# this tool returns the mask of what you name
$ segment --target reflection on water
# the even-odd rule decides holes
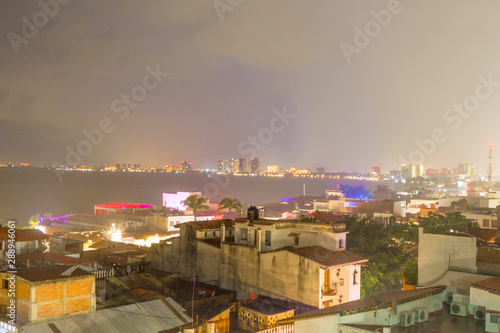
[[[63,181],[59,182],[54,171],[42,169],[15,169],[1,168],[0,173],[0,223],[5,224],[8,219],[15,219],[21,224],[25,224],[31,215],[50,212],[55,216],[71,213],[82,213],[93,214],[93,204],[109,202],[126,202],[147,203],[161,205],[161,192],[190,191],[203,191],[207,187],[213,193],[219,192],[212,199],[216,201],[227,195],[237,198],[244,204],[259,204],[279,201],[281,197],[302,196],[304,182],[307,195],[322,195],[326,189],[336,189],[339,183],[359,186],[364,185],[365,181],[324,179],[253,177],[230,176],[228,184],[225,188],[212,186],[206,187],[208,183],[214,183],[214,178],[203,174],[141,173],[85,172],[68,172],[63,175]],[[375,184],[370,182],[367,187],[373,188]]]

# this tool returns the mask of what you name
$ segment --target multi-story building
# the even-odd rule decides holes
[[[57,265],[53,266],[47,266],[18,269],[15,278],[15,295],[14,299],[17,306],[17,314],[18,323],[24,323],[35,322],[52,318],[61,317],[70,314],[94,312],[96,310],[95,277],[92,273],[87,273],[76,266]],[[8,295],[11,274],[6,272],[0,272],[0,277],[2,281],[2,291],[0,295],[0,310],[5,313],[11,303],[11,299]]]
[[[248,162],[248,172],[251,174],[256,174],[261,168],[261,162],[260,158],[254,157],[255,158],[251,158]]]
[[[279,164],[273,165],[269,164],[267,170],[268,173],[271,174],[279,174],[280,170],[279,168]]]
[[[239,159],[232,158],[230,161],[230,173],[235,174],[239,172]]]
[[[458,164],[458,172],[460,175],[464,175],[466,178],[470,178],[474,177],[475,173],[475,168],[474,164],[465,162],[465,163]]]
[[[149,256],[154,269],[170,272],[179,272],[182,277],[196,276],[199,281],[216,281],[220,287],[237,291],[238,299],[247,299],[250,293],[298,302],[319,308],[359,299],[360,295],[360,283],[361,265],[369,260],[346,250],[346,233],[344,224],[329,224],[293,221],[262,220],[257,218],[237,219],[234,223],[230,221],[199,221],[180,224],[180,238],[171,238],[171,244],[163,244],[155,245]]]
[[[238,173],[243,174],[247,172],[247,161],[246,157],[240,157],[238,160]]]
[[[181,166],[183,172],[187,172],[192,171],[192,162],[190,161],[182,161]]]
[[[226,173],[226,164],[224,159],[219,159],[218,164],[218,169],[217,169],[219,173]]]

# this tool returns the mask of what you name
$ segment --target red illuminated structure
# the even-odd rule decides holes
[[[136,209],[153,208],[154,205],[147,204],[129,203],[116,202],[114,203],[110,203],[98,204],[94,206],[94,215],[100,215],[107,216],[119,210],[128,209]]]

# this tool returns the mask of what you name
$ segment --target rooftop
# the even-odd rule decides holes
[[[405,303],[431,295],[440,293],[446,288],[443,286],[435,286],[437,287],[432,287],[403,291],[395,291],[368,297],[334,306],[301,314],[285,320],[279,323],[284,324],[285,322],[293,322],[297,320],[307,319],[316,317],[327,316],[337,314],[344,315],[348,315],[356,313],[372,311],[376,309],[374,302],[375,297],[385,302],[391,306],[394,299],[399,304]]]
[[[16,275],[28,281],[33,282],[51,281],[56,280],[72,278],[84,276],[93,276],[93,274],[87,272],[75,266],[65,265],[55,265],[51,266],[44,266],[18,269]],[[67,274],[62,274],[67,271]]]
[[[200,221],[196,221],[188,222],[180,224],[177,224],[176,227],[180,228],[180,225],[189,225],[199,230],[205,230],[220,229],[223,223],[227,229],[233,227],[233,221],[229,220],[225,219],[227,220],[222,220]]]
[[[66,265],[73,265],[94,262],[94,261],[86,259],[82,259],[74,257],[70,257],[65,255],[59,254],[52,252],[48,252],[44,253],[34,253],[24,254],[16,256],[16,261],[21,262],[29,260],[32,261],[40,260],[45,262],[49,262]]]
[[[49,320],[43,322],[30,324],[22,327],[23,332],[29,333],[48,332],[126,332],[130,333],[157,332],[161,332],[173,329],[187,324],[193,321],[185,314],[186,310],[170,298],[168,297],[150,301],[101,310],[91,313],[67,316],[59,319]]]
[[[93,207],[98,208],[119,209],[140,208],[151,208],[154,206],[151,204],[129,203],[119,202],[115,202],[113,203],[109,203],[97,204]]]
[[[327,267],[331,267],[344,265],[349,264],[359,264],[367,262],[370,260],[351,252],[345,250],[341,251],[332,251],[327,249],[320,246],[311,246],[298,248],[290,246],[282,249],[296,254],[316,262]]]
[[[488,291],[495,294],[500,295],[500,277],[493,277],[487,279],[476,282],[471,284],[471,288],[472,287]]]
[[[35,229],[15,229],[15,240],[18,242],[31,241],[44,240],[49,239],[49,237],[39,230]],[[9,234],[8,232],[9,228],[5,227],[1,227],[3,228],[0,228],[0,239],[5,239],[9,238]]]
[[[345,215],[337,215],[326,213],[321,212],[318,212],[314,213],[314,217],[315,217],[328,223],[336,223],[341,222],[345,220]]]

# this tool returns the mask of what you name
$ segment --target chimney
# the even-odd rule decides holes
[[[500,245],[500,222],[499,224],[500,216],[500,205],[498,206],[497,207],[497,238],[496,243]]]
[[[226,223],[222,222],[221,229],[221,248],[222,246],[222,245],[225,241],[225,224]]]

